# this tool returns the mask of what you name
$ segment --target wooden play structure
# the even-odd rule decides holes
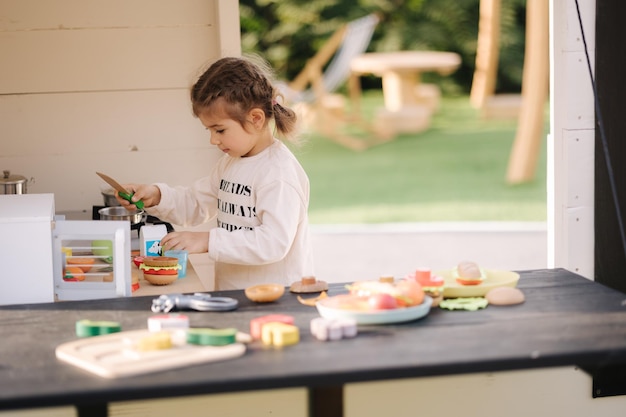
[[[518,117],[518,127],[509,160],[506,178],[509,183],[521,183],[533,179],[541,144],[544,124],[544,107],[548,97],[549,85],[549,13],[548,1],[543,0],[527,0],[526,11],[526,30],[524,63],[521,96],[495,94],[499,46],[501,0],[481,0],[478,41],[475,70],[470,97],[471,104],[481,112],[481,116],[486,118],[501,117]]]

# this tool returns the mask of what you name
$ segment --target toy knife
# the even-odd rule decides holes
[[[139,209],[144,209],[144,204],[141,200],[136,202],[131,201],[131,197],[134,195],[128,191],[116,181],[110,177],[100,172],[95,173],[102,178],[106,182],[116,190],[122,198],[134,204]]]

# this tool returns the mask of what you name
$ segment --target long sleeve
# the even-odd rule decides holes
[[[179,186],[174,187],[161,183],[154,184],[159,187],[161,194],[161,201],[159,205],[147,209],[148,213],[157,217],[162,220],[185,227],[198,225],[207,222],[216,214],[217,200],[217,190],[214,184],[219,181],[215,178],[219,175],[216,169],[210,176],[199,179],[192,186],[188,187]]]

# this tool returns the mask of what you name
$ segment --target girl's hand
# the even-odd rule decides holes
[[[142,200],[146,208],[159,204],[161,197],[160,189],[156,185],[138,184],[125,184],[122,186],[133,194],[132,201],[135,202]],[[136,208],[134,204],[122,198],[116,193],[115,197],[122,206],[128,209],[132,209]]]
[[[171,232],[161,239],[161,246],[163,253],[167,250],[185,250],[189,253],[204,253],[208,252],[209,232]]]

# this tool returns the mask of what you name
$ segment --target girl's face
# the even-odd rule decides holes
[[[272,137],[271,132],[265,125],[265,116],[263,110],[254,107],[246,116],[246,129],[237,121],[231,118],[223,111],[210,111],[201,112],[198,117],[201,122],[210,133],[210,143],[216,146],[223,152],[233,157],[249,157],[257,154],[269,146],[272,142]]]

